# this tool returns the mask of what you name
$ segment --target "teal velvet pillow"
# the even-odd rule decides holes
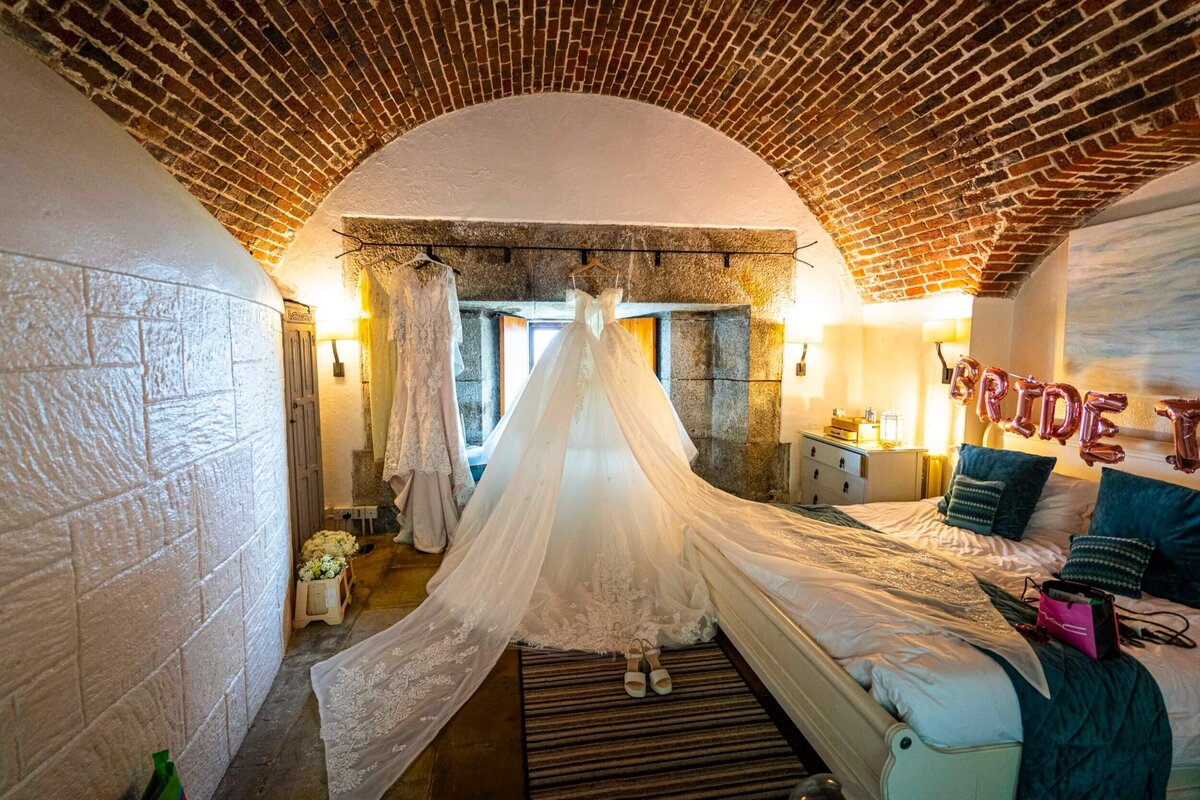
[[[1014,451],[1001,450],[964,444],[961,448],[959,461],[952,478],[962,474],[977,480],[1004,482],[1005,489],[991,530],[992,534],[1013,540],[1020,540],[1030,519],[1056,461],[1053,457],[1038,456]],[[950,498],[948,491],[937,509],[945,515]]]
[[[957,475],[953,478],[949,491],[949,498],[944,524],[967,529],[980,534],[991,534],[997,512],[1006,485],[1000,481],[978,481],[965,475]]]
[[[1072,536],[1069,555],[1061,571],[1061,579],[1080,582],[1113,593],[1135,598],[1141,597],[1141,585],[1145,571],[1155,549],[1154,543],[1139,539],[1122,538],[1094,535],[1080,536]]]
[[[1200,491],[1111,469],[1105,468],[1102,473],[1097,503],[1089,529],[1089,535],[1145,540],[1156,545],[1141,583],[1142,590],[1152,595],[1200,609]]]

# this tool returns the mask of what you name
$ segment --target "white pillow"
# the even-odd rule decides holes
[[[1086,534],[1090,524],[1090,518],[1096,504],[1100,482],[1069,477],[1052,472],[1035,507],[1034,512],[1026,529],[1025,536],[1036,535],[1046,538],[1060,539],[1063,547],[1069,546],[1069,535]]]

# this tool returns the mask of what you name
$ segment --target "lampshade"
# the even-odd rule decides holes
[[[790,344],[818,344],[822,342],[823,334],[823,325],[815,318],[811,316],[792,315],[787,321],[785,327],[785,341]]]
[[[925,321],[922,325],[922,337],[924,343],[947,342],[957,341],[957,324],[955,319]]]
[[[970,340],[971,334],[971,324],[972,320],[969,318],[961,318],[956,320],[956,341],[962,342]]]
[[[359,319],[354,316],[338,316],[336,317],[322,317],[317,319],[315,326],[317,339],[322,341],[335,340],[355,340],[359,338]]]

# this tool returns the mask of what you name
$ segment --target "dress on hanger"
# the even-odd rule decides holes
[[[464,369],[459,346],[463,337],[453,270],[437,262],[427,262],[419,269],[403,267],[379,276],[389,296],[390,323],[389,338],[397,348],[396,377],[385,452],[383,476],[395,492],[403,530],[398,542],[410,531],[415,548],[427,552],[441,552],[453,536],[461,509],[475,487],[467,460],[461,419],[456,395],[455,376]]]

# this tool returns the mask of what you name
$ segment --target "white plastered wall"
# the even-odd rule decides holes
[[[298,233],[283,260],[279,274],[298,288],[298,299],[318,306],[318,318],[348,314],[353,300],[345,295],[337,256],[342,241],[331,232],[345,215],[584,223],[627,223],[709,226],[794,228],[805,241],[818,241],[804,256],[817,268],[797,267],[797,301],[803,313],[818,315],[825,327],[824,344],[809,349],[808,376],[794,377],[798,345],[786,348],[782,390],[781,439],[796,442],[798,429],[820,425],[832,405],[845,404],[857,396],[861,377],[861,304],[835,245],[800,199],[766,163],[737,143],[700,123],[651,105],[599,95],[541,94],[501,100],[448,114],[407,133],[365,161],[337,186]],[[347,366],[345,379],[331,377],[331,345],[320,346],[320,393],[326,505],[349,505],[351,497],[351,451],[364,447],[358,351],[339,343],[339,353]]]
[[[0,35],[0,335],[0,580],[6,601],[0,627],[0,798],[139,796],[151,771],[151,752],[169,747],[180,768],[189,798],[210,797],[278,671],[284,640],[284,601],[290,570],[281,385],[280,297],[268,277],[238,243],[150,156],[105,115],[15,42]]]
[[[922,323],[931,320],[970,318],[973,298],[964,294],[948,293],[919,299],[867,305],[863,312],[863,403],[880,412],[893,408],[902,414],[906,440],[927,448],[932,454],[945,455],[951,445],[960,440],[962,435],[962,417],[949,401],[946,388],[941,382],[941,367],[933,344],[923,342]],[[970,342],[954,342],[943,345],[943,354],[948,364],[953,365],[961,354],[966,353]]]

